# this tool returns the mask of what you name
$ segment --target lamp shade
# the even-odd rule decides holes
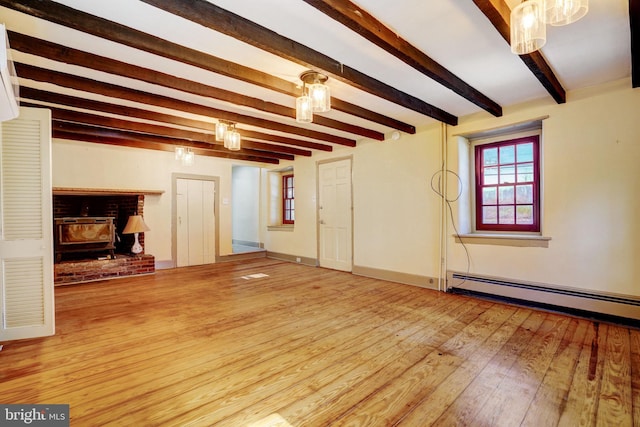
[[[144,223],[142,215],[133,215],[129,217],[127,223],[125,227],[122,232],[124,234],[130,234],[148,231],[151,229]]]
[[[511,51],[515,54],[521,55],[530,53],[543,47],[546,42],[546,28],[543,18],[543,6],[539,0],[527,0],[515,7],[511,12],[510,20],[511,31],[510,35]]]
[[[569,24],[574,22],[585,16],[588,11],[588,0],[543,0],[544,16],[545,23],[555,26],[560,26]]]

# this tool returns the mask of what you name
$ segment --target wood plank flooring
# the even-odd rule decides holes
[[[292,426],[640,426],[640,332],[634,329],[366,278],[346,273],[264,259],[158,271],[155,275],[56,288],[57,334],[53,337],[4,343],[0,356],[0,403],[70,403],[71,426],[137,425],[142,426],[249,426],[277,413]],[[266,277],[246,278],[262,272]]]

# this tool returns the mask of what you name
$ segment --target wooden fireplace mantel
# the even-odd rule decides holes
[[[92,196],[127,195],[162,195],[165,190],[153,190],[131,189],[113,189],[91,188],[80,188],[58,187],[52,187],[52,195],[69,195]]]

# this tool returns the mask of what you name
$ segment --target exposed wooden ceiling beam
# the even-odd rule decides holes
[[[14,49],[56,61],[80,66],[116,75],[130,78],[198,95],[212,98],[235,104],[253,108],[257,110],[293,119],[295,118],[295,109],[237,93],[181,78],[154,70],[129,64],[119,61],[64,46],[15,32],[9,31],[10,46]],[[317,115],[312,123],[319,125],[381,141],[384,140],[384,134],[373,130]]]
[[[487,111],[495,116],[502,116],[502,107],[473,87],[468,84],[417,48],[399,36],[369,13],[348,0],[303,0],[309,4],[401,60],[415,69],[473,103]]]
[[[640,0],[629,0],[630,34],[631,32],[631,48],[632,88],[640,87]]]
[[[83,133],[78,130],[75,132],[63,130],[54,125],[52,129],[52,136],[53,138],[85,142],[97,143],[135,148],[150,149],[162,151],[174,152],[175,145],[162,140],[154,141],[150,138],[146,141],[133,141],[129,138],[123,135],[117,136],[114,135],[110,136],[87,133]],[[247,161],[262,163],[278,164],[280,160],[272,158],[266,158],[234,153],[227,150],[226,152],[199,148],[193,148],[194,154],[205,156]]]
[[[266,51],[310,68],[319,69],[338,80],[374,95],[451,125],[457,125],[457,117],[449,113],[388,85],[306,46],[215,5],[205,0],[191,0],[187,2],[174,0],[141,0],[144,2],[257,47]]]
[[[215,135],[199,132],[157,125],[92,114],[68,110],[58,109],[53,108],[52,113],[53,121],[70,122],[126,131],[130,131],[171,138],[175,140],[183,140],[177,145],[182,145],[187,146],[220,151],[225,151],[223,144],[215,140]],[[264,149],[256,149],[254,144],[247,141],[242,141],[242,150],[238,153],[249,155],[274,158],[285,160],[294,160],[294,155],[269,150],[270,145],[262,143]]]
[[[45,69],[26,64],[16,62],[15,66],[18,77],[50,83],[60,86],[116,98],[197,114],[209,117],[214,117],[234,122],[306,137],[351,147],[357,145],[355,140],[313,130],[302,128],[238,113],[230,112],[165,96],[153,94],[108,83],[100,82],[82,77]]]
[[[196,153],[209,153],[214,156],[221,157],[272,163],[279,163],[278,159],[271,157],[256,156],[255,154],[248,154],[242,150],[235,152],[221,148],[216,148],[205,143],[199,143],[182,139],[158,136],[126,131],[55,120],[52,123],[53,138],[61,138],[57,132],[64,133],[68,137],[65,139],[71,139],[88,142],[100,142],[95,140],[110,141],[118,141],[118,145],[136,148],[152,148],[155,146],[158,148],[168,148],[168,151],[174,151],[176,145],[181,145],[192,147]],[[76,135],[87,139],[68,138],[69,135]]]
[[[93,125],[85,123],[67,122],[69,121],[54,119],[52,121],[52,128],[65,132],[104,137],[112,137],[125,138],[131,141],[142,142],[157,142],[170,145],[174,148],[177,146],[182,146],[215,152],[226,153],[230,151],[220,145],[216,145],[206,142],[196,140],[186,139],[179,136],[165,136],[154,133],[150,134],[141,133],[124,129],[122,120],[110,118],[102,117],[103,123],[108,121],[114,127],[106,127],[101,123],[97,125]],[[235,151],[232,154],[264,158],[288,160],[293,160],[294,156],[280,153],[272,153],[243,148],[241,150]],[[136,147],[135,142],[131,146]]]
[[[566,94],[564,89],[551,68],[538,50],[530,54],[520,55],[521,60],[523,61],[557,103],[566,103]],[[476,5],[490,21],[506,41],[510,44],[510,9],[504,0],[472,0]]]
[[[0,0],[0,5],[12,9],[46,20],[138,49],[181,62],[295,97],[299,96],[300,90],[294,83],[273,76],[269,74],[192,49],[188,48],[131,28],[69,7],[58,3],[46,0]],[[332,102],[335,109],[374,122],[409,133],[415,134],[415,127],[397,120],[333,97]]]
[[[45,105],[55,111],[57,105],[61,105],[86,110],[114,114],[122,116],[131,117],[206,130],[214,133],[214,125],[211,123],[137,108],[124,106],[41,90],[23,86],[20,90],[21,106],[30,100],[40,101],[55,106]],[[324,151],[332,151],[332,146],[314,142],[266,134],[245,129],[240,129],[243,137],[252,140],[265,140],[295,146],[274,145],[269,143],[269,147],[273,147],[273,151],[296,155],[311,156],[311,151],[293,147],[299,147]],[[256,141],[251,144],[260,144]],[[254,148],[259,149],[259,145]]]
[[[209,121],[203,121],[136,108],[129,107],[60,94],[24,87],[21,90],[22,99],[26,98],[43,102],[50,103],[45,107],[52,110],[55,118],[55,113],[62,114],[67,110],[58,106],[49,105],[62,103],[67,106],[85,110],[96,111],[174,125],[183,126],[206,131],[210,133],[215,133],[215,124]],[[299,146],[304,147],[310,144],[312,148],[324,151],[332,151],[332,146],[301,140],[244,129],[240,129],[248,148],[252,148],[309,157],[313,153],[308,149],[295,148]],[[269,141],[287,145],[267,144],[259,141]],[[21,105],[25,105],[29,102],[21,101]],[[39,108],[44,106],[40,104],[35,105]]]

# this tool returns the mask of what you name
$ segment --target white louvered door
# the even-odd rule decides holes
[[[51,179],[50,110],[22,107],[18,119],[1,123],[0,154],[0,306],[1,314],[0,341],[54,335],[53,250]]]

